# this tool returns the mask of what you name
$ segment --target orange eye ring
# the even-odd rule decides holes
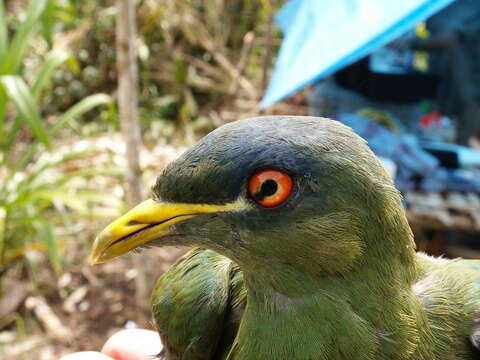
[[[293,188],[293,182],[291,177],[286,173],[276,170],[261,170],[253,175],[250,179],[248,185],[248,192],[252,199],[264,207],[274,207],[280,205],[286,201],[292,192]]]

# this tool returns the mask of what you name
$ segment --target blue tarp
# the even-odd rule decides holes
[[[284,34],[284,39],[280,50],[271,81],[262,102],[262,107],[266,107],[316,81],[328,76],[380,48],[414,27],[419,23],[444,8],[455,0],[297,0],[290,0],[282,9],[276,19]]]

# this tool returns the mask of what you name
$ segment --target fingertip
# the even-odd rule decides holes
[[[111,357],[106,355],[99,352],[88,351],[84,351],[66,355],[61,357],[60,360],[113,360]]]
[[[127,329],[118,332],[108,339],[102,349],[102,353],[119,360],[152,360],[153,357],[160,353],[163,347],[162,346],[158,333],[150,330],[138,329]]]

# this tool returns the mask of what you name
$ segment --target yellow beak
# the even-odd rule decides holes
[[[151,200],[146,200],[135,207],[119,218],[115,220],[104,229],[97,237],[94,242],[90,257],[90,263],[95,264],[102,263],[124,254],[131,250],[149,242],[166,236],[175,234],[171,226],[175,224],[206,213],[236,211],[242,209],[246,204],[242,201],[238,201],[233,203],[222,205],[198,204],[168,203]]]

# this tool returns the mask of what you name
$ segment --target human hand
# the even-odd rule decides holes
[[[121,330],[108,339],[100,352],[89,351],[70,354],[63,357],[59,360],[146,360],[154,360],[156,356],[163,348],[157,333],[153,331],[140,329]]]

